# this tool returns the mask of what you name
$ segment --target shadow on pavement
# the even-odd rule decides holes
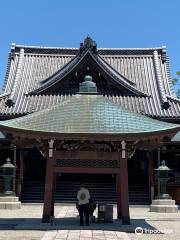
[[[121,220],[114,220],[113,223],[92,223],[88,226],[79,226],[79,222],[77,218],[73,217],[66,217],[64,218],[60,218],[54,219],[56,220],[51,223],[43,223],[41,222],[41,218],[28,218],[20,219],[22,218],[17,219],[3,218],[0,219],[0,230],[80,230],[84,229],[91,230],[95,230],[116,231],[122,231],[127,232],[134,233],[136,228],[139,227],[145,229],[156,230],[154,227],[149,224],[143,219],[132,219],[130,225],[122,225]]]

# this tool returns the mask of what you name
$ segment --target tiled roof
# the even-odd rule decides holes
[[[134,49],[96,49],[103,62],[109,64],[115,71],[125,78],[133,82],[137,90],[147,94],[147,97],[137,96],[122,96],[112,97],[112,101],[116,102],[121,105],[135,112],[139,112],[154,117],[166,118],[170,119],[180,118],[180,100],[177,99],[172,90],[172,83],[169,71],[169,61],[164,47],[160,48]],[[51,102],[56,104],[68,96],[53,95],[27,96],[26,94],[42,86],[42,81],[50,77],[58,71],[66,64],[72,60],[78,53],[78,49],[70,48],[50,48],[13,45],[9,57],[7,73],[2,92],[0,96],[0,116],[23,114],[49,107]],[[5,104],[8,98],[12,100],[12,106],[9,107]],[[162,106],[165,102],[170,107],[164,110]]]
[[[4,127],[12,130],[38,132],[61,134],[72,134],[76,133],[91,134],[133,134],[137,133],[139,134],[148,133],[152,135],[162,131],[162,132],[171,131],[171,130],[175,131],[180,129],[180,125],[160,121],[144,116],[140,114],[131,112],[99,95],[80,95],[78,94],[59,104],[47,109],[30,114],[26,116],[0,122],[0,128],[3,132]]]

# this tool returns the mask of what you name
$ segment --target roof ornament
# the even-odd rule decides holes
[[[80,43],[79,53],[80,52],[81,53],[87,50],[89,50],[96,54],[97,54],[97,45],[95,41],[89,36],[88,36],[84,39],[84,43]]]
[[[82,94],[86,93],[90,94],[88,93],[95,94],[93,93],[97,94],[97,90],[96,83],[92,81],[92,76],[88,75],[87,74],[84,78],[84,82],[80,83],[79,88],[79,93],[84,93]]]
[[[10,58],[13,60],[15,56],[15,50],[16,44],[14,43],[12,43],[11,47]]]
[[[166,51],[166,46],[162,46],[162,61],[163,63],[166,62],[166,56],[167,58]]]
[[[5,102],[5,104],[7,107],[11,107],[14,106],[15,103],[14,102],[12,99],[8,98]]]

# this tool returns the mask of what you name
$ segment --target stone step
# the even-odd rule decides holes
[[[86,185],[86,186],[89,190],[91,195],[95,201],[97,201],[116,202],[116,189],[115,182],[109,183],[90,182],[84,184]],[[56,187],[56,202],[75,202],[77,201],[76,196],[77,191],[79,188],[80,183],[78,182],[57,182]],[[43,182],[25,182],[23,188],[22,201],[25,202],[33,202],[37,201],[37,202],[41,201],[42,202],[44,198],[44,187],[45,183]],[[147,185],[141,185],[137,184],[139,185],[130,185],[129,188],[129,202],[132,204],[149,204],[149,190]]]
[[[15,196],[0,196],[0,200],[1,204],[3,202],[18,202],[19,200],[19,198]]]
[[[0,209],[11,209],[9,210],[20,209],[21,207],[21,202],[20,202],[18,197],[12,196],[1,196],[0,199]]]
[[[150,212],[158,212],[163,213],[161,212],[168,213],[177,213],[178,211],[178,206],[176,205],[150,205]]]
[[[171,205],[175,205],[175,200],[169,199],[155,199],[153,200],[152,201],[152,205],[169,205],[167,206]]]

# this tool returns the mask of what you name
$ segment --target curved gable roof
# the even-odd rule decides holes
[[[43,94],[47,90],[54,86],[64,79],[67,75],[74,71],[75,72],[78,67],[83,63],[81,62],[86,62],[89,60],[92,62],[94,67],[98,68],[101,72],[103,74],[107,77],[111,79],[111,81],[115,82],[117,87],[120,88],[122,87],[128,91],[132,94],[138,96],[146,96],[148,95],[135,87],[136,84],[118,72],[97,54],[93,53],[90,49],[88,49],[83,52],[79,52],[75,57],[59,70],[51,76],[46,79],[42,81],[42,85],[38,88],[29,93],[32,94]]]

